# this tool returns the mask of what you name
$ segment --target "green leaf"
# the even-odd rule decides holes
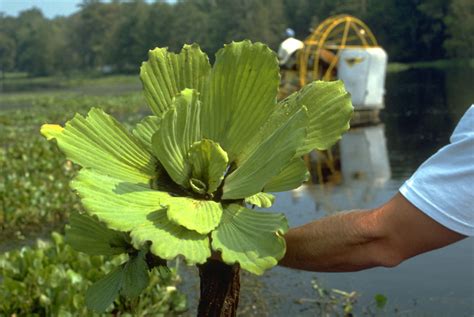
[[[120,293],[124,296],[130,299],[137,298],[141,293],[149,284],[149,279],[148,266],[145,260],[145,256],[148,250],[141,250],[137,255],[131,256],[127,263],[124,265],[123,272],[123,284]]]
[[[40,132],[49,139],[56,139],[59,147],[66,155],[69,159],[83,167],[92,168],[102,173],[129,181],[140,182],[147,182],[154,174],[156,162],[151,153],[145,150],[139,141],[132,135],[116,120],[99,109],[93,108],[89,112],[86,118],[78,114],[71,120],[67,122],[65,128],[55,125],[43,125]]]
[[[205,183],[207,188],[206,192],[210,194],[217,190],[223,179],[228,163],[228,158],[227,154],[220,146],[220,145],[210,140],[204,139],[192,145],[189,151],[189,158],[188,160],[193,178],[199,179]]]
[[[195,178],[191,178],[189,181],[190,186],[192,190],[193,191],[198,194],[202,195],[206,194],[208,186],[204,182],[200,180]]]
[[[173,107],[166,112],[163,117],[159,128],[152,137],[152,145],[153,151],[174,182],[186,188],[189,188],[189,179],[190,174],[189,165],[186,163],[188,151],[193,143],[201,139],[201,132],[199,116],[200,114],[200,103],[198,99],[198,94],[195,90],[185,89],[177,96],[173,102]]]
[[[173,197],[166,200],[167,208],[167,215],[169,220],[190,230],[193,230],[201,234],[206,234],[215,229],[220,222],[223,213],[221,204],[217,202],[208,200],[199,200],[186,197]]]
[[[386,305],[388,301],[387,297],[382,294],[376,294],[374,297],[374,299],[376,303],[376,307],[379,309],[383,309]]]
[[[256,134],[269,115],[276,106],[276,100],[280,76],[277,55],[262,43],[252,43],[248,41],[233,42],[217,52],[216,60],[210,75],[209,87],[202,92],[203,108],[201,116],[203,132],[203,137],[216,141],[228,154],[230,162],[234,160],[252,137]]]
[[[264,191],[284,191],[296,188],[304,182],[309,175],[303,161],[299,160],[300,156],[309,152],[315,148],[322,149],[328,148],[335,143],[348,128],[350,119],[353,109],[351,103],[350,96],[345,90],[342,82],[326,82],[316,81],[306,86],[301,90],[293,94],[279,103],[277,109],[270,115],[268,119],[253,139],[249,141],[241,156],[245,158],[246,156],[257,148],[285,119],[285,118],[294,114],[303,106],[307,107],[309,121],[307,129],[307,135],[304,141],[295,154],[294,160],[285,167],[265,185]]]
[[[286,248],[285,241],[282,236],[288,229],[288,225],[284,215],[264,212],[258,212],[235,204],[231,204],[225,209],[223,218],[218,228],[212,232],[212,248],[216,251],[221,251],[221,255],[224,262],[230,265],[238,262],[242,268],[254,274],[261,275],[266,270],[276,265],[280,259],[284,256]]]
[[[150,189],[148,184],[137,184],[131,183],[107,176],[88,169],[82,169],[78,174],[71,184],[71,187],[77,191],[86,210],[91,214],[95,215],[102,221],[106,223],[109,228],[121,231],[130,231],[137,225],[143,223],[143,217],[156,210],[163,208],[160,201],[171,196],[166,193]],[[142,217],[137,216],[142,214]]]
[[[211,254],[208,235],[203,235],[170,222],[166,214],[166,209],[162,209],[154,212],[146,216],[142,223],[131,232],[132,240],[136,245],[140,246],[147,241],[151,241],[150,251],[161,258],[168,260],[172,260],[179,255],[184,255],[186,262],[190,265],[204,263]],[[141,214],[139,217],[142,218]]]
[[[77,190],[86,209],[90,214],[94,214],[110,228],[121,231],[129,231],[132,238],[132,243],[138,250],[148,241],[152,242],[150,249],[152,253],[164,259],[171,260],[181,253],[190,264],[204,263],[210,255],[210,250],[208,237],[174,224],[166,217],[166,210],[162,204],[172,196],[166,193],[150,189],[147,185],[124,182],[83,168],[72,183],[73,188]]]
[[[90,255],[114,255],[126,253],[130,244],[129,239],[126,233],[109,229],[105,225],[95,218],[91,216],[74,212],[69,216],[69,226],[66,227],[66,242],[72,246],[75,250],[86,253]]]
[[[223,191],[223,199],[237,199],[251,196],[261,191],[267,182],[287,165],[294,156],[297,148],[300,146],[306,134],[306,127],[308,120],[305,109],[303,108],[285,119],[287,120],[272,132],[260,145],[255,147],[248,153],[242,153],[243,160],[237,163],[237,169],[230,174],[225,180]]]
[[[246,160],[251,154],[277,130],[287,123],[296,113],[302,109],[302,106],[295,103],[291,104],[285,103],[276,107],[273,112],[269,114],[266,121],[255,135],[250,139],[248,141],[245,148],[243,149],[241,154],[239,155],[240,161]],[[305,108],[305,109],[307,113],[307,109]]]
[[[99,280],[92,285],[86,292],[85,301],[88,308],[100,313],[104,312],[113,302],[118,295],[122,286],[123,276],[123,266],[119,266]]]
[[[179,54],[168,52],[167,48],[156,48],[148,53],[149,60],[143,63],[140,69],[140,78],[142,82],[145,96],[147,102],[152,111],[159,117],[170,108],[174,97],[185,88],[195,89],[199,92],[202,92],[208,78],[210,70],[210,66],[208,58],[206,54],[202,52],[196,43],[191,45],[184,45]]]
[[[245,202],[249,204],[255,205],[262,208],[268,208],[272,206],[275,200],[275,196],[274,196],[270,194],[261,192],[249,197],[245,198]]]
[[[341,138],[342,134],[346,132],[349,128],[349,124],[353,111],[350,94],[345,89],[342,81],[334,81],[330,82],[322,81],[314,81],[288,97],[279,103],[280,107],[287,103],[291,109],[297,109],[304,105],[308,110],[309,123],[308,128],[308,133],[304,143],[298,150],[296,157],[305,154],[315,149],[322,150],[328,149]]]
[[[132,132],[135,137],[141,141],[146,147],[148,151],[152,152],[152,147],[151,142],[153,134],[159,129],[161,118],[156,116],[148,116],[141,121]]]
[[[299,187],[303,183],[308,180],[310,174],[309,173],[304,160],[299,157],[296,157],[277,175],[271,178],[269,182],[265,185],[264,190],[266,192],[279,192],[291,190]]]
[[[131,299],[138,297],[144,289],[148,286],[149,280],[148,266],[145,260],[145,256],[148,251],[149,250],[145,249],[140,251],[135,255],[131,255],[128,261],[116,268],[92,285],[87,291],[85,301],[89,309],[92,309],[100,313],[105,311],[113,302],[119,294]]]

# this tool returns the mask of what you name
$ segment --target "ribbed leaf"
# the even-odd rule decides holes
[[[238,162],[237,169],[230,174],[225,180],[223,191],[223,199],[237,199],[251,196],[261,191],[266,183],[274,176],[278,174],[290,161],[294,157],[296,150],[300,145],[306,134],[306,128],[308,120],[305,109],[301,109],[286,119],[286,122],[274,130],[259,146],[254,148],[248,153],[243,153],[243,161]]]
[[[119,266],[99,280],[89,287],[86,293],[85,302],[88,308],[100,313],[104,312],[113,302],[118,295],[122,286],[123,276],[123,266]]]
[[[278,192],[285,191],[297,188],[304,182],[308,180],[309,176],[309,173],[304,160],[299,157],[295,157],[279,174],[271,178],[269,182],[265,185],[264,190],[266,192]]]
[[[288,104],[291,109],[297,109],[304,105],[308,110],[309,123],[308,128],[308,133],[305,141],[299,149],[296,156],[304,155],[314,149],[323,150],[329,148],[341,138],[342,134],[349,129],[349,122],[353,112],[350,94],[345,89],[342,81],[334,81],[330,82],[322,81],[315,81],[302,88],[300,91],[294,93],[284,100],[280,102],[280,106]]]
[[[156,48],[148,53],[149,60],[143,63],[140,69],[140,76],[143,86],[145,97],[148,104],[152,111],[159,117],[170,108],[174,97],[185,88],[195,89],[201,93],[209,75],[210,70],[210,66],[207,55],[201,51],[198,45],[193,44],[191,45],[185,45],[179,54],[168,52],[167,48]]]
[[[275,131],[279,129],[283,126],[288,123],[289,119],[293,117],[297,112],[301,110],[301,106],[295,103],[290,104],[284,103],[285,104],[280,104],[275,108],[273,112],[269,114],[265,122],[256,134],[252,136],[252,138],[248,140],[245,147],[239,155],[239,159],[237,162],[239,165],[242,161],[246,161],[261,145],[263,143],[275,133]]]
[[[141,293],[149,284],[149,279],[148,266],[145,260],[146,250],[141,250],[137,255],[131,256],[127,263],[124,265],[123,272],[123,284],[120,293],[124,296],[131,299],[138,297]]]
[[[279,82],[279,70],[277,56],[265,45],[261,43],[252,43],[248,41],[234,42],[227,45],[216,54],[216,60],[210,75],[209,87],[202,92],[203,108],[201,117],[204,137],[216,141],[228,153],[230,162],[236,158],[249,140],[254,136],[266,120],[268,115],[276,106],[276,99]]]
[[[166,193],[150,189],[145,185],[128,183],[84,169],[82,169],[71,185],[77,190],[87,211],[91,214],[97,215],[100,220],[105,222],[109,228],[124,231],[130,231],[133,245],[138,249],[148,241],[152,242],[150,249],[152,253],[162,258],[169,260],[181,254],[192,264],[205,262],[210,253],[208,237],[174,224],[166,217],[166,209],[162,206],[171,196]]]
[[[69,218],[69,226],[66,227],[66,242],[72,246],[75,250],[92,255],[114,255],[128,252],[127,249],[130,243],[126,233],[109,229],[95,218],[86,214],[72,213]]]
[[[146,146],[147,150],[151,152],[152,150],[151,140],[154,133],[159,129],[161,118],[156,116],[148,116],[141,121],[132,132],[134,136],[142,142]]]
[[[113,302],[119,294],[132,299],[138,297],[147,286],[149,282],[148,267],[145,258],[146,250],[142,250],[136,255],[130,256],[129,260],[125,263],[116,268],[95,283],[87,290],[85,300],[87,307],[100,313],[105,311]]]
[[[174,224],[167,217],[165,208],[147,215],[145,221],[131,232],[132,239],[136,245],[141,245],[147,241],[153,242],[150,248],[152,253],[164,259],[169,260],[173,259],[179,255],[183,255],[189,265],[194,264],[203,264],[211,254],[209,240],[207,236]]]
[[[260,275],[266,270],[276,265],[284,255],[286,248],[285,241],[282,236],[288,229],[288,225],[284,215],[264,212],[259,212],[248,209],[238,205],[232,204],[224,210],[224,215],[220,225],[216,230],[212,232],[212,250],[221,251],[222,260],[229,265],[238,262],[242,268],[252,273]]]
[[[78,113],[73,119],[66,123],[65,129],[55,125],[43,125],[40,132],[49,139],[56,139],[59,147],[66,155],[69,159],[83,167],[92,168],[104,174],[116,177],[125,181],[142,182],[146,182],[153,176],[156,163],[150,152],[146,151],[140,143],[116,120],[99,109],[91,109],[86,119]]]
[[[245,198],[245,202],[249,204],[255,205],[262,208],[268,208],[272,206],[275,200],[275,196],[274,196],[270,194],[261,192],[249,197]]]
[[[210,140],[205,139],[193,144],[190,149],[188,162],[191,166],[192,177],[200,180],[206,184],[206,192],[210,194],[214,192],[218,188],[221,183],[228,164],[228,157],[226,152],[216,143]]]
[[[164,114],[159,128],[152,137],[152,145],[153,151],[174,182],[184,187],[189,188],[189,179],[190,173],[189,166],[186,162],[188,152],[192,144],[201,139],[201,132],[199,114],[200,116],[200,103],[198,99],[198,94],[195,90],[185,89],[177,96],[173,102],[173,106]]]
[[[167,208],[167,215],[169,220],[190,230],[193,230],[201,234],[206,234],[216,228],[220,221],[222,216],[222,207],[220,203],[208,200],[198,200],[186,197],[173,197],[166,200]]]
[[[278,106],[268,118],[268,119],[259,131],[247,144],[245,148],[240,155],[242,160],[247,160],[253,152],[254,152],[278,129],[283,125],[287,123],[289,118],[298,112],[301,108],[299,104],[295,103],[290,104],[288,103],[283,103]],[[301,158],[298,157],[294,158],[286,166],[282,166],[269,181],[273,190],[273,184],[276,188],[280,187],[283,188],[280,183],[283,182],[286,187],[294,185],[297,187],[304,181],[307,175],[306,168],[297,162],[292,162]],[[270,191],[265,189],[269,184],[265,184],[264,191]],[[281,173],[282,177],[278,177]]]
[[[103,175],[87,169],[82,169],[70,185],[78,192],[84,206],[89,213],[95,215],[102,221],[106,223],[109,228],[121,231],[130,231],[137,225],[142,223],[144,218],[150,213],[156,210],[163,208],[160,203],[162,199],[170,197],[168,194],[150,189],[147,184],[137,184],[126,182],[107,176]]]

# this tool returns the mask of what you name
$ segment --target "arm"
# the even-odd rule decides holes
[[[287,245],[287,252],[279,264],[293,268],[314,271],[339,272],[360,270],[378,266],[393,267],[405,260],[418,254],[439,248],[463,239],[465,236],[450,230],[430,218],[413,205],[400,194],[396,194],[389,202],[373,210],[364,210],[341,213],[318,220],[300,227],[290,229],[285,238]]]

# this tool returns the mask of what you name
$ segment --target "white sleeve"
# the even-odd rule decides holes
[[[467,236],[474,236],[474,105],[471,105],[458,124],[450,139],[450,144],[446,145],[421,165],[411,178],[405,182],[399,190],[403,196],[424,213],[447,228]]]

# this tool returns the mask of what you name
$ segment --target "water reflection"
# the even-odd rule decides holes
[[[311,158],[311,166],[310,170],[315,171],[321,170],[321,166],[333,166],[328,168],[323,183],[318,175],[313,175],[312,184],[308,184],[292,192],[292,200],[295,204],[304,194],[313,198],[315,205],[314,211],[323,211],[327,214],[338,210],[345,209],[361,208],[361,204],[372,204],[377,195],[376,194],[391,179],[391,171],[385,134],[385,127],[382,123],[378,125],[354,128],[345,134],[334,150],[336,159],[321,153],[312,153]]]
[[[385,123],[393,177],[398,178],[406,178],[426,159],[449,141],[449,137],[457,123],[467,109],[474,101],[474,91],[472,87],[474,80],[474,72],[471,67],[441,70],[437,69],[414,69],[397,73],[389,73],[387,78],[386,107],[381,114],[382,121]]]
[[[381,124],[379,125],[352,129],[344,135],[340,142],[339,147],[342,177],[344,184],[349,184],[362,181],[373,186],[379,186],[384,184],[390,179],[391,173],[388,156],[387,145],[385,134],[385,126]]]
[[[391,177],[391,172],[388,155],[384,124],[379,125],[353,129],[344,135],[339,144],[339,147],[343,185],[348,200],[355,202],[355,206],[349,206],[352,208],[359,208],[360,203],[371,204],[376,197],[375,193],[379,190],[384,187]]]

